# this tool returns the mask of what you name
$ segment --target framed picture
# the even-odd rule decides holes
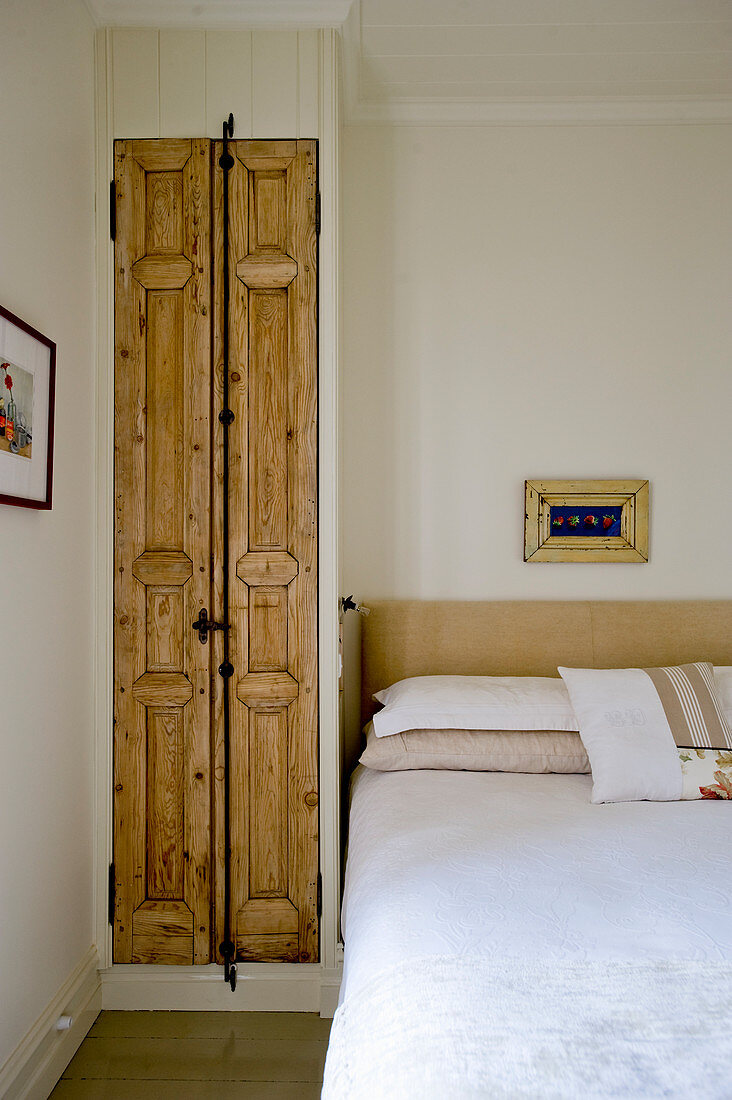
[[[0,305],[0,504],[50,510],[52,504],[52,482],[56,344]]]
[[[647,480],[562,480],[530,481],[525,481],[525,544],[524,561],[529,562],[597,562],[642,563],[648,561],[649,484]]]

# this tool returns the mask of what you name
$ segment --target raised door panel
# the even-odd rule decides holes
[[[235,417],[229,436],[231,661],[236,669],[231,712],[231,926],[239,959],[258,961],[316,961],[318,957],[317,882],[318,865],[317,532],[317,343],[316,145],[313,141],[243,141],[231,143],[236,162],[230,174],[230,405]],[[216,823],[218,852],[223,851],[223,770],[217,766]],[[223,373],[220,340],[215,339],[216,388],[221,393]],[[221,490],[220,446],[216,445],[214,488],[218,508]],[[223,931],[223,884],[219,875],[216,889],[219,933]],[[217,709],[217,765],[221,763],[221,700]],[[221,171],[215,171],[215,209],[221,208]],[[214,263],[223,264],[222,239],[217,226]],[[223,303],[217,295],[215,333],[223,326]],[[217,595],[220,599],[221,573],[215,572]]]
[[[115,604],[114,711],[114,859],[115,867],[114,962],[205,963],[211,958],[211,797],[209,647],[201,645],[191,623],[210,601],[210,320],[210,168],[208,140],[135,140],[115,143],[117,234],[115,245]]]

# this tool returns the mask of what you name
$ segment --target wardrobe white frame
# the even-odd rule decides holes
[[[112,857],[112,781],[113,523],[114,356],[113,246],[109,232],[109,188],[113,173],[114,112],[111,29],[102,29],[96,34],[96,271],[98,302],[96,324],[96,381],[95,624],[96,632],[95,695],[95,931],[100,963],[103,1009],[183,1009],[320,1011],[322,1015],[332,1016],[338,998],[343,953],[339,940],[340,874],[340,750],[338,683],[338,435],[339,261],[339,33],[333,29],[320,29],[318,85],[319,184],[322,198],[319,277],[319,531],[320,863],[322,876],[321,961],[317,964],[238,964],[239,983],[234,995],[223,980],[220,966],[113,965],[111,929],[108,923],[108,870]]]

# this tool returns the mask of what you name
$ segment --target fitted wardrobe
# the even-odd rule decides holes
[[[179,964],[245,961],[315,962],[319,959],[318,774],[318,664],[317,299],[318,227],[317,142],[313,140],[226,140],[186,138],[117,140],[114,149],[114,579],[114,691],[113,862],[110,889],[114,963]]]

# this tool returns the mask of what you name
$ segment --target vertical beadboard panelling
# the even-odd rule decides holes
[[[253,106],[252,117],[253,136],[260,138],[290,138],[296,134],[297,126],[298,66],[298,31],[253,31],[252,38]]]
[[[154,29],[114,29],[113,34],[113,77],[115,138],[159,137],[159,32]]]
[[[220,137],[222,122],[232,111],[235,121],[235,137],[240,138],[252,137],[252,34],[248,31],[210,31],[206,31],[206,137]]]
[[[315,30],[298,32],[298,121],[297,138],[311,138],[317,136],[319,123],[319,32]]]
[[[206,135],[206,35],[204,30],[179,30],[168,29],[160,31],[159,56],[160,135],[167,138],[184,137],[200,137]]]

